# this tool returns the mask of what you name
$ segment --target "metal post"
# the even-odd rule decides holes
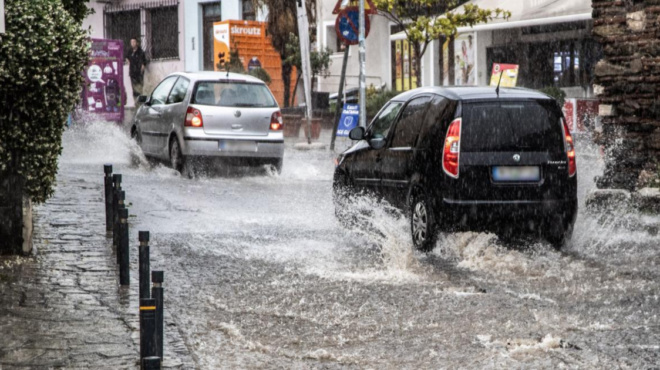
[[[117,214],[116,217],[113,235],[113,242],[115,249],[116,253],[117,263],[121,263],[121,251],[120,244],[122,235],[121,234],[121,223],[120,216],[121,212],[125,209],[125,192],[122,190],[115,193]]]
[[[147,299],[140,299],[140,358],[150,357],[155,356],[156,348],[156,343],[154,339],[156,318],[156,309],[155,300],[149,298]]]
[[[142,359],[142,363],[141,365],[143,370],[160,370],[161,368],[161,359],[162,358],[153,356],[151,357],[146,357]]]
[[[152,289],[151,294],[156,303],[156,356],[163,357],[164,326],[164,289],[162,285],[164,278],[164,271],[152,271]]]
[[[364,0],[359,0],[359,73],[359,125],[366,128],[366,63],[365,24],[365,7]]]
[[[310,51],[309,48],[310,44],[309,35],[309,21],[308,21],[305,1],[298,0],[297,5],[297,23],[299,34],[300,48],[301,62],[306,108],[307,123],[308,133],[307,138],[308,144],[311,144],[311,121],[313,117],[313,105],[311,91],[312,90],[311,81]]]
[[[337,99],[337,105],[335,111],[335,122],[332,134],[332,137],[330,146],[330,150],[334,152],[336,138],[336,134],[340,123],[341,113],[343,109],[343,105],[345,102],[343,95],[344,86],[345,78],[350,46],[346,45],[344,53],[342,68],[340,79],[340,85],[338,94]]]
[[[112,172],[112,164],[104,164],[104,179],[105,201],[106,223],[106,232],[112,231],[112,204],[113,200],[112,195],[113,195]]]
[[[129,250],[129,240],[128,209],[122,208],[120,211],[120,239],[119,248],[117,249],[117,253],[120,258],[120,285],[130,285],[130,273]]]
[[[118,240],[117,229],[118,216],[119,192],[121,191],[121,187],[122,175],[120,174],[113,174],[112,178],[113,180],[113,194],[112,199],[113,201],[112,206],[113,242],[113,247],[116,247],[118,245],[117,240]]]
[[[140,299],[150,298],[149,283],[150,278],[149,275],[150,267],[149,254],[149,237],[150,239],[149,231],[139,231],[139,243],[140,241],[139,250],[139,295]]]

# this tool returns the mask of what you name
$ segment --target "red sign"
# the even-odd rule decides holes
[[[336,19],[335,28],[337,36],[345,45],[355,45],[359,43],[359,10],[354,7],[349,7],[342,10]],[[370,28],[370,18],[365,16],[365,38],[368,36]]]
[[[339,14],[343,10],[352,7],[358,8],[359,10],[359,5],[357,0],[338,0],[333,10],[332,14]],[[377,9],[372,0],[365,0],[365,15],[373,14],[377,14]]]

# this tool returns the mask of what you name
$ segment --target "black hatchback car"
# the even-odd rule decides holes
[[[489,231],[505,238],[521,234],[543,237],[558,249],[571,237],[577,211],[577,171],[573,140],[557,102],[546,95],[532,90],[517,88],[501,88],[498,94],[492,87],[432,87],[412,90],[396,96],[383,107],[366,130],[360,126],[350,132],[351,139],[360,141],[339,156],[334,177],[334,196],[337,217],[344,218],[350,208],[349,195],[370,192],[410,215],[412,240],[416,248],[426,251],[433,249],[438,231]]]

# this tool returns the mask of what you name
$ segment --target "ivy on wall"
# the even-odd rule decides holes
[[[79,100],[84,81],[82,71],[88,60],[88,46],[87,32],[82,29],[80,23],[65,10],[60,0],[5,0],[6,33],[0,36],[0,175],[18,175],[24,179],[26,195],[39,204],[52,196],[61,148],[61,139],[67,117]]]

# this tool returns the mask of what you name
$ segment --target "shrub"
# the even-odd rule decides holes
[[[392,90],[382,89],[379,90],[372,86],[370,86],[366,92],[367,102],[366,109],[367,113],[367,117],[374,117],[378,112],[388,101],[400,93]]]
[[[261,68],[254,68],[250,70],[248,74],[257,78],[258,78],[268,85],[271,83],[271,78],[267,71],[265,69]]]
[[[549,86],[539,90],[540,91],[553,98],[559,103],[560,107],[563,107],[565,102],[566,94],[563,90],[557,87],[553,86]]]
[[[88,61],[88,46],[87,34],[70,14],[64,9],[61,0],[6,0],[6,33],[0,36],[0,144],[0,176],[18,176],[25,181],[25,195],[37,203],[43,202],[52,195],[61,147],[61,138],[68,114],[79,100],[84,81],[82,72]]]

